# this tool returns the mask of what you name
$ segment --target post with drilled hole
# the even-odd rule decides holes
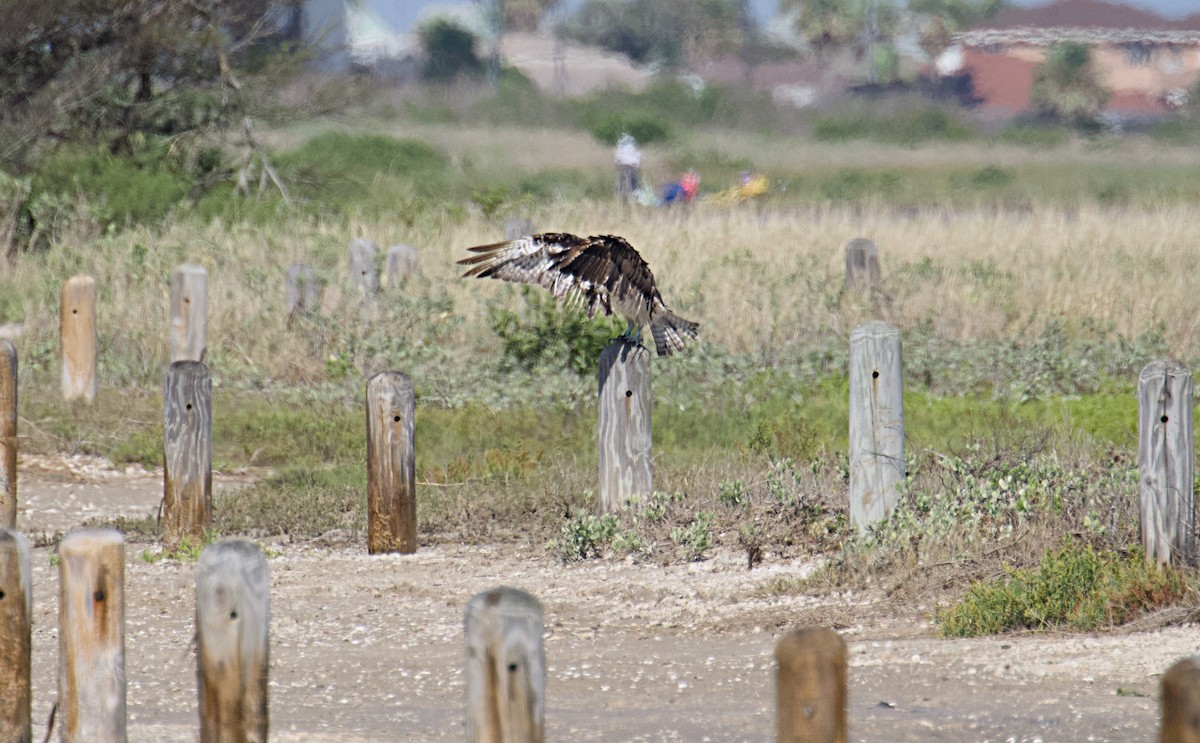
[[[126,702],[124,629],[125,609],[123,586],[125,555],[122,535],[113,529],[82,529],[70,533],[59,545],[60,572],[58,714],[62,743],[126,743]]]
[[[378,276],[375,265],[378,248],[375,242],[367,238],[357,238],[349,245],[349,276],[351,285],[355,287],[365,296],[373,295],[379,288]]]
[[[1193,434],[1192,373],[1186,365],[1174,360],[1158,360],[1144,366],[1138,378],[1138,421],[1141,531],[1146,560],[1160,565],[1171,564],[1191,567],[1196,564],[1196,547],[1193,478]]]
[[[207,367],[199,361],[178,361],[171,364],[166,371],[164,385],[164,543],[170,549],[177,548],[184,539],[199,543],[212,522],[211,427],[211,381]]]
[[[529,594],[516,589],[502,587],[476,594],[468,603],[465,614],[467,731],[467,743],[540,743],[544,742],[545,662],[543,644],[543,610],[538,600]]]
[[[82,398],[89,403],[94,399],[97,391],[96,368],[97,345],[96,316],[97,293],[95,280],[89,276],[79,275],[68,279],[62,287],[60,299],[60,356],[61,392],[64,400],[69,401]]]
[[[412,554],[417,548],[417,522],[414,437],[415,401],[412,380],[403,373],[393,371],[378,373],[368,381],[366,393],[368,492],[368,550],[370,554],[395,552]]]
[[[313,269],[307,265],[299,264],[293,264],[287,269],[285,290],[289,324],[294,318],[315,312],[319,303],[319,291]]]
[[[835,630],[824,628],[810,628],[795,631],[781,638],[776,647],[777,743],[847,743],[846,709],[847,695],[847,649],[843,639]]]
[[[175,269],[172,278],[170,296],[170,306],[169,357],[171,361],[204,361],[206,348],[207,294],[207,271],[202,265],[184,264]]]
[[[1200,743],[1200,659],[1193,657],[1183,659],[1177,662],[1162,676],[1160,689],[1161,709],[1161,728],[1160,743]]]
[[[196,566],[196,629],[199,689],[200,743],[266,743],[268,731],[269,579],[266,559],[254,544],[239,539],[212,544],[204,550]]]
[[[604,349],[599,357],[599,481],[597,507],[600,515],[618,512],[628,504],[639,502],[652,493],[652,443],[651,424],[652,402],[650,351],[643,346],[626,339],[618,339]]]
[[[28,743],[32,740],[31,721],[31,655],[32,587],[29,543],[21,533],[7,529],[0,529],[0,701],[0,741],[7,743]]]
[[[0,339],[0,528],[15,529],[17,510],[17,435],[18,387],[17,382],[18,360],[16,348],[11,341]]]
[[[848,242],[844,247],[845,265],[845,285],[847,290],[865,290],[877,287],[881,276],[878,255],[878,249],[874,242],[865,238],[857,238]]]
[[[849,372],[850,519],[860,534],[890,514],[899,498],[899,488],[905,476],[904,432],[903,417],[901,339],[898,329],[885,322],[873,321],[854,329],[851,334]]]

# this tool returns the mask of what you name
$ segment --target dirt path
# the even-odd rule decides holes
[[[1143,634],[943,640],[917,615],[889,618],[889,607],[867,594],[828,598],[768,596],[758,588],[771,575],[800,575],[813,566],[797,561],[745,571],[740,555],[722,553],[703,563],[667,567],[595,561],[563,567],[542,551],[510,543],[476,547],[436,543],[411,556],[368,557],[358,549],[283,544],[272,557],[271,696],[272,741],[438,741],[463,739],[462,608],[473,593],[499,585],[517,586],[541,598],[547,614],[547,739],[581,741],[773,741],[773,646],[789,627],[838,620],[851,649],[850,721],[852,741],[1153,741],[1157,732],[1157,678],[1175,659],[1199,652],[1200,635],[1193,626]],[[196,740],[195,672],[192,656],[194,564],[142,560],[142,546],[131,545],[127,564],[127,685],[131,743]],[[138,471],[116,472],[93,460],[22,461],[20,528],[29,533],[64,530],[93,515],[143,515],[158,506],[162,476]],[[34,551],[35,611],[34,647],[35,739],[40,740],[55,692],[57,575],[44,548]]]

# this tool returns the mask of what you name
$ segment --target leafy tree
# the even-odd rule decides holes
[[[737,51],[745,34],[740,0],[588,0],[564,27],[565,34],[586,43],[598,45],[624,54],[639,63],[658,63],[670,66],[684,65],[691,60]]]
[[[436,19],[421,27],[419,34],[420,41],[424,56],[422,75],[427,81],[446,82],[461,77],[479,77],[484,71],[483,63],[476,51],[477,37],[468,30],[450,21],[443,19]]]
[[[1108,93],[1102,86],[1091,62],[1090,48],[1083,43],[1065,42],[1051,47],[1045,60],[1035,68],[1033,84],[1031,90],[1031,103],[1036,113],[1042,116],[1059,120],[1079,126],[1094,126],[1100,112],[1108,99]]]
[[[927,16],[920,38],[920,46],[931,58],[935,58],[950,45],[952,34],[969,28],[982,20],[993,17],[1005,6],[1003,0],[909,0],[908,7],[910,13]]]

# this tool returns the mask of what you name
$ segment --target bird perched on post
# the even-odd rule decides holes
[[[640,344],[642,328],[648,325],[659,356],[666,356],[685,347],[685,340],[698,338],[698,324],[675,315],[664,303],[648,264],[624,238],[610,235],[580,237],[565,233],[542,233],[497,243],[468,248],[474,254],[457,262],[470,267],[463,277],[494,278],[512,282],[540,285],[550,290],[555,297],[580,302],[586,306],[589,319],[599,313],[620,315],[629,325],[622,337],[631,337]]]

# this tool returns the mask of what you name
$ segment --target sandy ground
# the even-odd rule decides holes
[[[773,648],[791,627],[835,623],[851,651],[849,715],[852,741],[1155,741],[1159,675],[1175,661],[1198,651],[1200,635],[1194,625],[1152,632],[1080,636],[1024,636],[963,640],[939,639],[919,607],[896,608],[868,592],[831,597],[771,597],[759,588],[771,576],[804,574],[813,564],[798,561],[772,564],[747,572],[739,554],[719,554],[706,562],[666,567],[602,561],[562,566],[543,551],[516,544],[477,546],[434,543],[412,556],[368,557],[362,547],[271,545],[272,592],[270,710],[274,741],[444,741],[464,738],[462,610],[471,595],[502,584],[522,588],[542,599],[546,614],[547,739],[582,741],[773,741]],[[142,559],[143,544],[128,547],[126,626],[129,741],[150,743],[197,740],[193,628],[194,564]],[[158,506],[162,475],[132,470],[120,473],[92,460],[64,458],[22,461],[19,526],[28,533],[63,531],[99,514],[143,515]],[[57,572],[45,547],[34,550],[34,737],[40,741],[55,693]],[[218,487],[235,487],[238,479],[218,478]]]

